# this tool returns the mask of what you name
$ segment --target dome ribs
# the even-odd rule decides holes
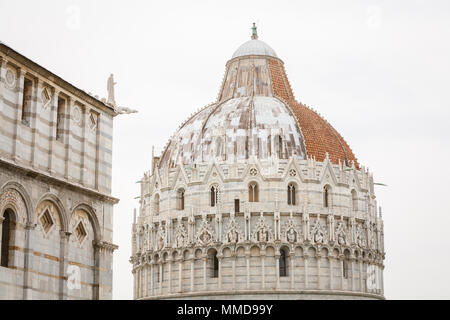
[[[324,119],[316,112],[304,105],[296,101],[293,95],[291,87],[287,78],[283,64],[279,60],[273,59],[268,59],[269,63],[269,69],[271,74],[273,93],[290,107],[298,121],[305,141],[308,156],[314,158],[318,161],[324,161],[326,157],[326,153],[328,153],[330,161],[335,164],[339,164],[339,161],[349,166],[354,162],[355,167],[359,169],[359,165],[356,158],[348,145],[341,135]]]

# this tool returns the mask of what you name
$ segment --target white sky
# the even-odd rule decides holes
[[[114,242],[120,246],[114,257],[114,299],[132,299],[132,276],[129,262],[133,208],[138,206],[139,185],[135,183],[150,167],[151,145],[159,152],[176,129],[192,112],[215,100],[225,71],[225,64],[238,46],[249,39],[251,23],[257,22],[260,39],[271,45],[283,61],[297,99],[317,109],[345,138],[362,164],[374,172],[375,180],[390,186],[376,188],[377,201],[383,208],[386,256],[385,291],[387,299],[430,298],[450,298],[450,244],[449,165],[450,149],[448,125],[450,118],[450,1],[280,1],[132,1],[0,0],[0,40],[78,87],[102,97],[106,96],[106,79],[113,72],[117,81],[116,98],[119,104],[139,110],[139,114],[116,117],[114,128],[113,175],[113,195],[121,199],[114,211]]]

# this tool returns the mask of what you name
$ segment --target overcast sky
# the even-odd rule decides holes
[[[176,129],[192,112],[216,99],[227,61],[240,44],[250,39],[251,22],[257,22],[260,39],[268,43],[285,63],[288,76],[297,99],[319,111],[345,138],[362,164],[370,168],[377,182],[385,183],[389,187],[376,187],[377,201],[382,206],[385,226],[385,294],[388,299],[431,298],[450,298],[450,172],[449,168],[450,148],[450,1],[280,1],[132,1],[0,0],[0,40],[81,89],[105,97],[107,77],[114,72],[116,82],[116,101],[121,105],[139,110],[138,114],[115,117],[114,126],[113,175],[113,195],[121,199],[114,209],[114,241],[120,247],[114,256],[114,299],[132,299],[132,276],[129,262],[133,208],[138,206],[139,187],[136,183],[150,166],[152,144],[159,153]]]

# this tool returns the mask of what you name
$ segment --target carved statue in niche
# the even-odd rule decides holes
[[[360,247],[365,247],[366,245],[366,240],[365,231],[362,225],[360,224],[358,224],[356,228],[356,244]]]
[[[300,229],[297,225],[291,215],[291,217],[286,221],[281,234],[282,238],[282,240],[292,243],[299,242],[301,238],[301,234]]]
[[[312,226],[311,233],[312,237],[311,238],[313,239],[314,243],[323,244],[327,241],[327,233],[324,227],[320,224],[319,220],[316,220],[315,224]]]
[[[370,223],[369,228],[369,246],[371,249],[375,249],[376,245],[376,238],[375,240],[376,233],[374,229],[375,229],[372,223],[371,225]]]
[[[186,246],[188,241],[188,236],[185,228],[182,222],[180,220],[175,231],[175,247],[177,248],[181,248]]]
[[[336,229],[336,238],[339,245],[346,245],[347,243],[347,229],[345,223],[342,221],[340,221]]]
[[[144,227],[140,227],[138,235],[138,239],[139,247],[138,251],[142,251],[144,250],[145,240],[145,236]]]
[[[213,242],[214,236],[210,223],[207,221],[206,216],[204,216],[201,223],[200,227],[197,233],[196,239],[199,244],[203,246],[205,246]]]
[[[143,249],[146,250],[148,249],[148,231],[146,226],[144,229],[144,232],[142,236],[143,238]]]
[[[165,228],[161,223],[158,228],[157,235],[156,234],[157,244],[157,250],[162,250],[165,246],[165,239],[166,235]]]
[[[225,233],[224,238],[224,242],[227,243],[236,243],[242,241],[243,237],[243,235],[240,229],[240,227],[236,222],[234,215],[232,214],[230,217]]]
[[[261,215],[258,222],[255,227],[252,236],[252,240],[256,242],[268,242],[273,241],[273,234],[270,228],[265,222],[265,220],[263,215]]]

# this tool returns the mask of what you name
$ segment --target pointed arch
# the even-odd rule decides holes
[[[332,206],[331,205],[331,186],[327,184],[323,188],[323,207],[327,208]]]
[[[25,217],[21,217],[25,219],[25,223],[32,223],[33,219],[33,213],[34,211],[33,204],[30,197],[28,192],[27,191],[20,183],[14,181],[10,181],[8,182],[7,182],[1,187],[0,192],[0,198],[7,190],[11,189],[14,190],[20,195],[21,199],[22,200],[25,207]],[[20,212],[14,212],[16,216],[16,221],[20,221]],[[0,202],[0,206],[1,208],[1,204]],[[20,208],[15,208],[18,209]]]
[[[68,231],[69,225],[69,218],[66,210],[62,202],[55,194],[51,193],[45,193],[39,200],[35,211],[38,209],[42,202],[47,201],[51,202],[56,208],[60,219],[61,225],[61,231]],[[37,213],[38,215],[37,211],[35,215],[36,220],[37,218]]]
[[[87,213],[89,219],[92,225],[94,232],[94,236],[96,241],[100,241],[102,239],[102,235],[101,228],[97,215],[94,209],[89,205],[85,203],[81,203],[76,206],[73,209],[71,213],[71,219],[73,218],[77,210],[82,210]]]
[[[287,204],[290,205],[297,205],[297,184],[294,182],[290,182],[287,187]]]

